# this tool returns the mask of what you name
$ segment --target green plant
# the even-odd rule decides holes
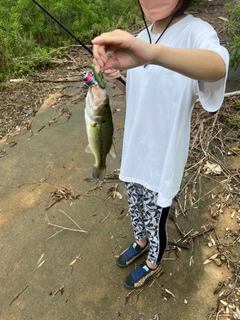
[[[228,23],[229,23],[231,27],[229,33],[232,41],[228,48],[230,53],[230,68],[232,69],[236,69],[239,67],[240,63],[240,4],[238,3],[228,3],[224,6],[229,14],[229,19]]]
[[[240,128],[240,114],[238,114],[232,118],[228,118],[227,120],[227,124],[231,127],[235,127]]]
[[[1,0],[0,21],[0,82],[10,76],[20,76],[31,72],[40,67],[48,66],[51,56],[52,49],[76,43],[65,31],[48,16],[31,0],[19,0],[15,1]],[[91,39],[100,33],[108,31],[117,28],[123,28],[129,30],[141,20],[141,17],[138,6],[133,6],[131,0],[91,0],[87,1],[81,0],[38,0],[42,5],[67,27],[82,41],[87,44],[90,43]]]

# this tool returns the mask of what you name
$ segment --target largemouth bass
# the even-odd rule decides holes
[[[93,178],[98,180],[103,181],[105,176],[106,170],[106,158],[109,153],[114,159],[116,156],[115,150],[113,142],[113,127],[112,114],[108,96],[105,89],[103,89],[98,85],[92,85],[88,87],[88,92],[86,98],[85,114],[85,118],[88,140],[89,143],[85,151],[93,154],[95,158],[95,162],[92,173]]]

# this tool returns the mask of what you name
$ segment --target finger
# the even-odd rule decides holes
[[[118,61],[114,58],[111,58],[107,59],[107,60],[101,68],[101,71],[105,71],[109,69],[118,69]]]
[[[107,60],[107,57],[97,55],[97,57],[94,56],[94,58],[93,63],[97,72],[99,72],[104,66]]]
[[[112,75],[116,73],[118,71],[115,69],[108,69],[104,71],[104,74],[108,75]]]
[[[123,39],[126,40],[126,38],[128,38],[130,34],[128,32],[121,30],[113,30],[115,31],[103,33],[92,40],[92,43],[95,45],[106,45],[110,44],[122,47],[125,47],[126,45],[125,41],[123,41]]]
[[[93,47],[93,51],[94,59],[99,60],[97,59],[101,59],[102,63],[103,62],[107,60],[107,54],[105,48],[105,46],[94,45]]]

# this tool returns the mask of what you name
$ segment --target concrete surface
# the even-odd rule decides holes
[[[119,319],[128,320],[142,319],[181,320],[193,319],[200,320],[206,319],[215,304],[213,293],[217,283],[226,277],[227,271],[214,265],[202,265],[208,254],[202,245],[207,240],[201,237],[195,241],[195,255],[193,265],[189,265],[191,253],[188,249],[180,251],[178,260],[174,253],[164,255],[163,266],[164,274],[150,285],[146,286],[143,291],[130,292],[123,285],[124,278],[134,269],[134,265],[124,269],[117,268],[115,261],[116,256],[132,242],[133,238],[124,186],[122,182],[111,180],[104,184],[101,190],[95,190],[87,195],[88,190],[97,186],[96,181],[86,181],[85,178],[90,178],[93,162],[93,156],[84,152],[87,142],[83,113],[84,102],[76,103],[74,101],[79,91],[79,84],[73,83],[62,92],[70,95],[66,107],[73,113],[68,122],[64,114],[57,122],[49,126],[48,122],[56,116],[56,110],[50,107],[55,96],[61,92],[61,88],[45,102],[32,121],[32,131],[23,132],[0,143],[0,149],[5,149],[8,154],[0,159],[0,273],[0,320],[36,319],[41,320],[101,320]],[[119,168],[125,109],[124,97],[119,95],[112,97],[119,91],[109,88],[114,113],[115,137],[117,159],[107,158],[107,173]],[[201,205],[192,211],[187,221],[180,217],[179,222],[187,230],[194,228],[199,230],[206,221],[207,215],[207,205]],[[75,196],[80,195],[78,199],[61,200],[46,211],[46,206],[50,204],[50,194],[61,188],[66,188]],[[108,199],[107,190],[117,182],[119,185],[119,192],[123,195],[123,199]],[[173,221],[168,221],[169,240],[177,240],[179,236]],[[56,234],[60,229],[49,224],[50,223],[77,230],[76,222],[86,233],[66,230]],[[163,299],[163,288],[168,289],[175,297]],[[18,142],[14,147],[8,147],[11,141]]]

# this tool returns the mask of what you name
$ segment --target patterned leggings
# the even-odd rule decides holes
[[[151,191],[139,184],[126,182],[125,184],[128,197],[128,204],[129,204],[131,220],[135,238],[136,240],[141,241],[145,239],[147,234],[149,238],[149,248],[148,261],[153,264],[159,264],[167,245],[167,231],[166,229],[167,219],[170,207],[163,208],[157,205],[157,199],[158,193]]]

